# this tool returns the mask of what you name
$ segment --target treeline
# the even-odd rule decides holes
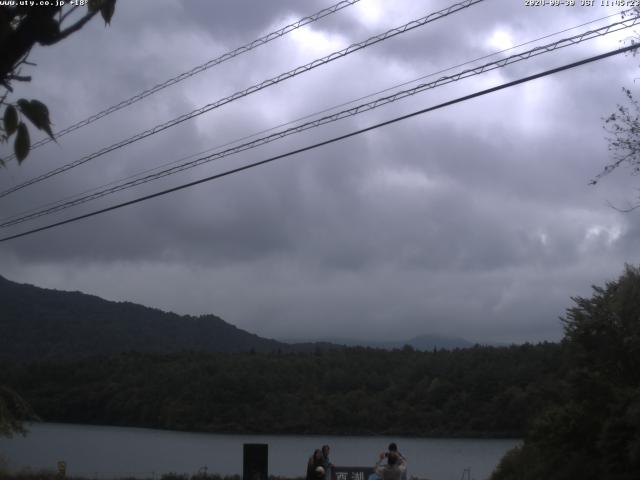
[[[531,419],[554,401],[563,401],[565,350],[557,343],[507,347],[480,347],[449,351],[419,352],[409,347],[392,351],[363,348],[352,348],[306,353],[181,353],[169,354],[131,353],[77,360],[63,360],[24,363],[11,361],[0,362],[0,382],[19,391],[44,421],[146,427],[193,431],[263,433],[373,434],[476,437],[522,437]]]
[[[491,480],[636,480],[640,478],[640,269],[628,266],[624,274],[617,280],[609,283],[603,288],[595,287],[592,298],[574,298],[575,305],[567,311],[563,344],[565,355],[564,394],[562,399],[551,397],[547,408],[534,419],[526,434],[524,444],[508,453],[503,459]]]

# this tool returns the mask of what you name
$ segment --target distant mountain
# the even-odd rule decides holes
[[[445,349],[466,348],[471,347],[475,344],[463,338],[455,337],[450,337],[426,334],[424,335],[417,336],[405,342],[405,343],[413,347],[418,350],[433,350],[434,348]]]
[[[26,360],[59,357],[83,357],[93,355],[106,355],[129,351],[169,353],[188,350],[193,351],[219,352],[311,350],[329,345],[315,344],[291,345],[271,339],[263,338],[233,326],[215,315],[183,316],[128,302],[114,302],[78,292],[68,292],[42,288],[10,281],[0,276],[0,357]]]
[[[406,344],[417,350],[423,351],[427,351],[435,349],[445,349],[450,350],[458,348],[466,348],[474,346],[474,343],[462,338],[442,336],[439,335],[425,334],[407,340],[382,342],[382,341],[361,340],[350,338],[343,338],[337,337],[323,338],[322,341],[330,344],[348,346],[358,346],[383,349],[389,350],[403,348]]]

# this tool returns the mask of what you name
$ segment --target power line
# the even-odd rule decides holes
[[[148,200],[214,180],[236,173],[273,162],[280,159],[308,151],[358,135],[369,131],[436,110],[524,83],[616,55],[637,49],[640,45],[635,44],[611,51],[525,77],[464,96],[382,122],[342,135],[262,160],[194,181],[121,203],[85,214],[6,237],[0,238],[0,242],[8,241],[94,216]]]
[[[494,61],[447,76],[438,79],[432,82],[422,84],[410,89],[400,91],[388,96],[379,98],[371,102],[359,105],[267,136],[209,155],[130,181],[113,186],[63,203],[12,219],[0,222],[0,228],[6,228],[30,220],[62,211],[66,209],[165,177],[169,176],[200,165],[267,144],[281,138],[366,112],[422,92],[503,67],[569,46],[631,27],[640,22],[640,17],[637,17],[618,22],[593,30],[585,32]]]
[[[255,85],[185,114],[107,147],[17,185],[0,193],[0,198],[78,166],[96,158],[191,119],[238,99],[244,97],[338,59],[393,37],[407,32],[467,8],[485,0],[465,0],[441,10],[387,31],[361,42],[352,44],[344,49],[335,52]]]
[[[361,0],[343,0],[331,6],[267,34],[255,40],[204,63],[154,86],[82,120],[54,133],[56,139],[92,123],[104,117],[133,104],[168,87],[178,83],[213,67],[268,43],[289,33],[303,26],[310,24],[356,3]],[[52,141],[48,136],[34,143],[30,148],[33,150]],[[7,160],[15,158],[13,153]]]
[[[566,32],[616,16],[630,12],[632,8],[624,11],[597,18],[584,23],[533,39],[505,49],[501,50],[428,74],[416,78],[345,102],[297,118],[241,137],[180,158],[124,177],[65,197],[59,200],[25,210],[1,219],[0,223],[35,212],[39,210],[65,202],[127,180],[133,179],[149,173],[213,151],[278,129],[334,110],[354,103],[416,82],[445,72],[525,46]]]
[[[601,17],[536,38],[513,46],[424,75],[368,94],[297,118],[226,142],[180,158],[124,177],[62,198],[42,205],[24,210],[0,219],[0,228],[4,222],[17,218],[25,216],[43,209],[61,204],[99,190],[161,169],[205,154],[219,149],[278,129],[337,109],[365,99],[373,97],[436,75],[450,71],[456,68],[471,64],[530,44],[616,16],[630,12],[632,8],[619,13],[615,13]]]
[[[296,133],[374,109],[386,104],[396,101],[432,88],[498,68],[567,46],[574,45],[583,41],[608,34],[635,25],[638,21],[637,17],[629,20],[616,23],[564,39],[515,55],[449,76],[427,84],[420,85],[412,89],[402,91],[390,96],[381,98],[367,104],[362,105],[310,122],[222,151],[145,177],[96,192],[92,194],[26,215],[0,223],[0,227],[9,227],[25,221],[61,211],[65,209],[167,176],[177,173],[196,166],[266,144],[292,134]]]
[[[331,111],[354,103],[416,82],[482,60],[546,39],[616,16],[626,14],[634,9],[628,9],[598,18],[539,37],[522,43],[445,68],[368,94],[297,118],[226,142],[180,158],[121,178],[65,197],[61,199],[24,210],[0,219],[0,223],[30,214],[46,208],[60,204],[90,193],[149,173],[205,154],[210,152],[278,129]]]

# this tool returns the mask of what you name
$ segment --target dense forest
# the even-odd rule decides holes
[[[569,309],[564,319],[565,337],[563,341],[564,356],[564,398],[550,397],[548,407],[534,418],[526,434],[524,444],[508,453],[503,459],[491,480],[637,480],[640,476],[640,268],[628,267],[622,276],[604,287],[595,287],[592,298],[574,298],[575,305]]]
[[[0,364],[0,381],[19,391],[44,421],[153,427],[194,431],[233,432],[367,434],[398,434],[422,436],[521,436],[533,416],[547,406],[550,398],[561,401],[563,350],[557,343],[506,347],[479,347],[450,351],[419,352],[409,347],[392,351],[364,348],[352,348],[311,353],[185,353],[167,354],[131,353],[77,360],[30,362],[5,361]]]

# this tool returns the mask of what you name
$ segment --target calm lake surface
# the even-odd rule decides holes
[[[517,444],[517,440],[455,439],[424,439],[393,437],[294,436],[290,435],[239,435],[174,432],[148,429],[44,423],[32,425],[28,436],[9,439],[0,438],[0,456],[13,472],[24,468],[54,470],[59,460],[67,461],[67,475],[82,475],[97,478],[111,478],[126,475],[141,477],[157,477],[164,472],[194,473],[206,466],[209,473],[242,474],[242,444],[247,443],[265,443],[269,445],[269,473],[286,477],[304,476],[307,460],[315,448],[327,443],[332,447],[331,458],[334,465],[372,466],[378,453],[385,450],[390,441],[395,441],[407,459],[409,475],[436,480],[460,480],[464,469],[471,468],[471,479],[486,480],[505,452]]]

